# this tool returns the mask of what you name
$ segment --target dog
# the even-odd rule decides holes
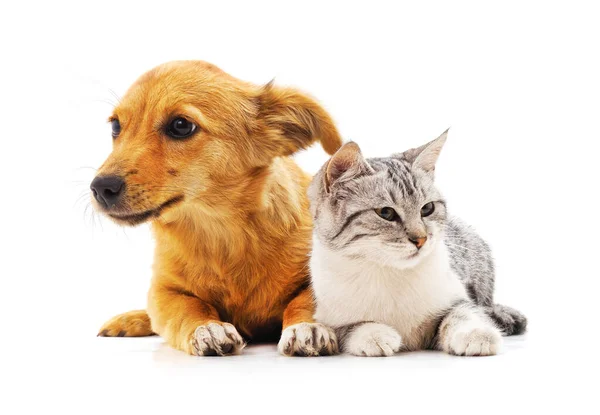
[[[114,317],[100,329],[99,336],[137,336],[160,335],[173,347],[192,355],[220,355],[239,354],[247,342],[279,341],[278,350],[285,355],[328,355],[338,352],[337,340],[331,330],[313,320],[313,295],[309,283],[308,258],[311,246],[312,225],[306,192],[310,179],[289,156],[319,140],[326,153],[333,154],[341,146],[342,140],[331,117],[315,100],[295,89],[268,84],[260,86],[236,79],[213,65],[202,61],[177,61],[160,65],[141,76],[123,96],[109,120],[112,125],[113,149],[90,185],[94,207],[118,224],[128,226],[150,222],[156,241],[152,279],[146,310],[133,311]]]

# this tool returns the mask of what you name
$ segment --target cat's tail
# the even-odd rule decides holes
[[[495,304],[491,307],[486,308],[486,312],[492,319],[498,327],[506,336],[517,335],[524,333],[527,327],[527,318],[520,312],[510,307],[498,304]]]

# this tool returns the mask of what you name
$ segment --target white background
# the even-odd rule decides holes
[[[597,411],[598,333],[598,151],[600,103],[599,12],[593,2],[371,2],[286,2],[169,2],[135,4],[122,2],[2,4],[0,87],[2,127],[0,154],[1,184],[0,413],[221,413],[462,413],[539,412],[551,409],[583,414]],[[274,346],[249,347],[242,356],[225,358],[192,358],[166,347],[160,338],[132,339],[95,338],[98,327],[112,315],[144,306],[150,275],[152,242],[148,228],[121,229],[87,211],[89,182],[111,148],[110,128],[106,121],[116,100],[137,77],[157,64],[174,59],[200,59],[210,61],[238,78],[262,84],[275,77],[276,83],[297,86],[318,98],[334,117],[344,137],[358,142],[367,156],[383,156],[427,142],[451,125],[450,135],[436,175],[452,211],[474,225],[491,242],[497,261],[497,301],[522,310],[530,319],[529,334],[507,340],[503,354],[489,358],[455,358],[432,352],[404,354],[385,359],[343,357],[311,359],[277,357]],[[317,145],[296,158],[307,171],[314,172],[327,158]]]

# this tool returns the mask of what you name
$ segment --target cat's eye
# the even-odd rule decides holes
[[[430,202],[426,204],[421,208],[421,216],[424,217],[430,216],[435,210],[435,206],[433,202]]]
[[[111,122],[112,133],[111,134],[113,138],[115,138],[120,134],[121,130],[121,128],[120,123],[118,119],[112,119]]]
[[[398,214],[397,213],[393,208],[389,207],[385,207],[381,208],[375,209],[375,212],[382,218],[388,221],[393,221],[397,219],[398,218]]]
[[[169,137],[177,139],[181,139],[186,138],[192,135],[196,131],[197,127],[194,123],[186,119],[181,117],[177,117],[172,120],[168,125],[166,129],[166,133]]]

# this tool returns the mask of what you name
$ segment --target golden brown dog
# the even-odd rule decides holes
[[[247,341],[277,340],[283,329],[278,349],[285,354],[315,355],[335,353],[337,342],[332,332],[313,321],[313,298],[308,282],[307,258],[310,250],[311,224],[306,191],[310,178],[287,156],[319,140],[330,155],[341,146],[341,139],[329,115],[312,99],[293,89],[276,87],[271,84],[259,87],[236,79],[210,64],[199,61],[181,61],[164,64],[143,75],[128,91],[110,117],[113,129],[113,150],[91,185],[95,206],[119,224],[132,226],[150,220],[156,241],[153,277],[148,297],[147,311],[132,311],[111,319],[100,330],[101,336],[145,336],[158,333],[173,347],[195,355],[221,355],[238,353]]]

